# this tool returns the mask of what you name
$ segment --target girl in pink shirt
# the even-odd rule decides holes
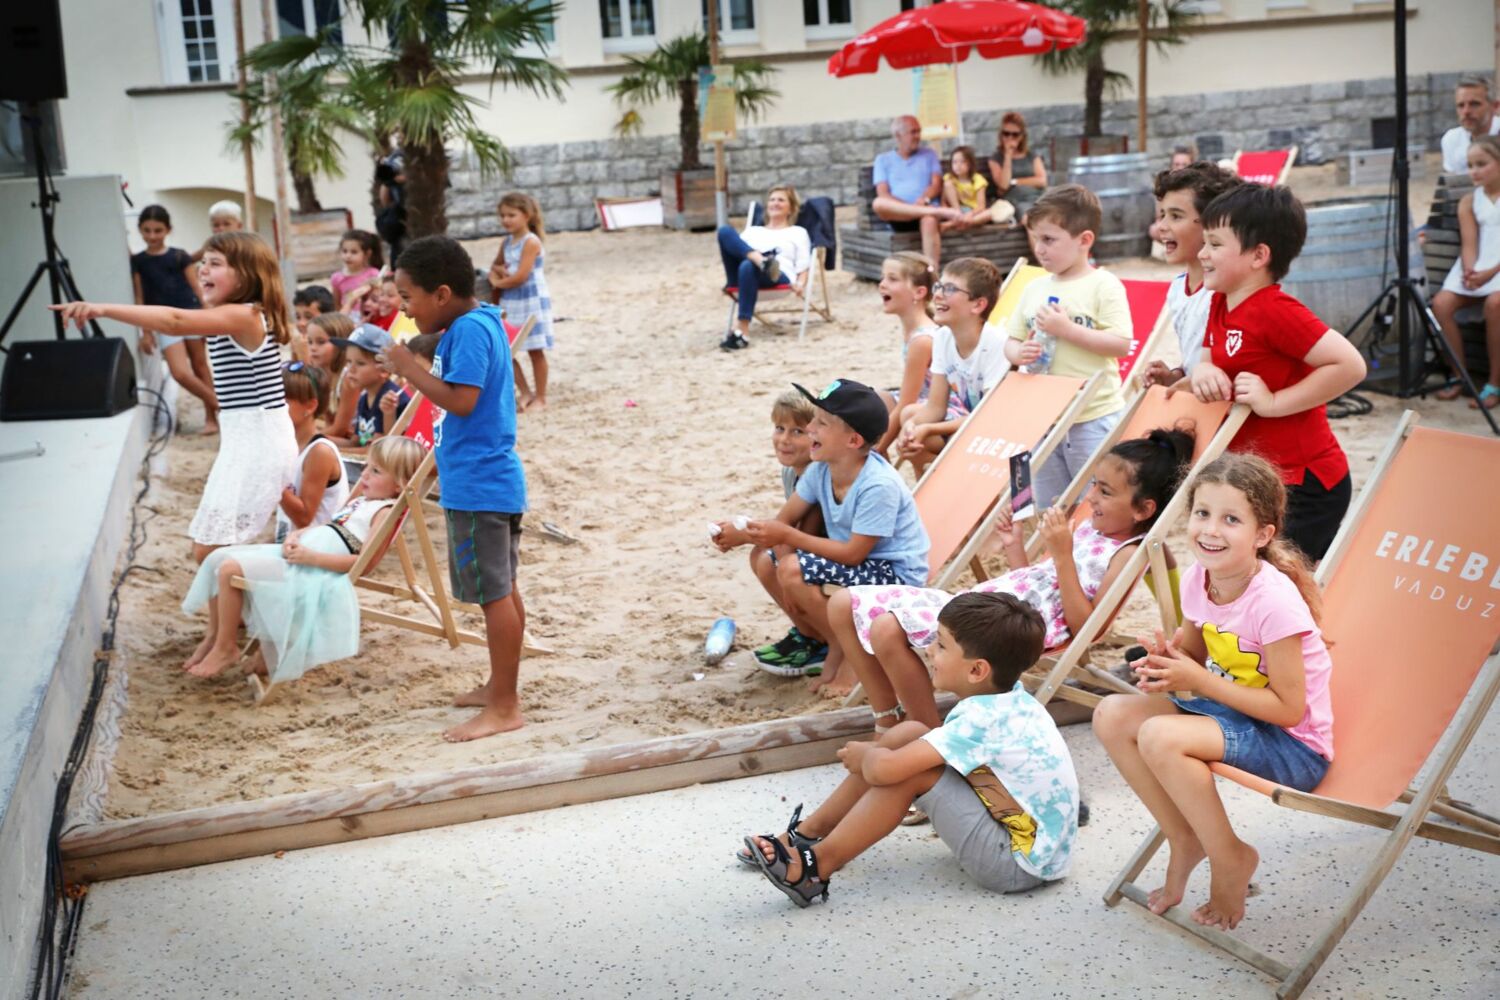
[[[1192,487],[1188,538],[1197,561],[1182,577],[1182,604],[1186,623],[1168,643],[1159,632],[1147,658],[1135,662],[1139,688],[1152,696],[1111,695],[1097,707],[1092,725],[1115,764],[1159,824],[1171,849],[1165,884],[1150,894],[1149,908],[1158,915],[1181,902],[1190,873],[1207,856],[1211,867],[1210,898],[1191,914],[1196,922],[1229,931],[1243,918],[1248,885],[1260,859],[1254,848],[1234,835],[1208,766],[1217,761],[1300,791],[1311,791],[1323,779],[1333,755],[1329,654],[1318,627],[1322,603],[1309,564],[1300,551],[1279,537],[1285,520],[1286,491],[1276,470],[1254,454],[1233,452],[1208,465]]]
[[[337,310],[355,317],[357,322],[361,321],[361,308],[365,297],[373,291],[378,291],[383,260],[379,238],[372,233],[356,229],[347,231],[341,239],[339,248],[342,270],[331,275],[329,282]]]

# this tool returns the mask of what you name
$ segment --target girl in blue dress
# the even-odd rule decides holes
[[[499,253],[490,269],[488,280],[495,294],[491,301],[501,307],[506,323],[518,327],[535,315],[536,323],[523,345],[532,362],[532,385],[528,387],[519,363],[513,358],[515,380],[520,409],[545,409],[548,372],[546,352],[554,347],[550,297],[544,272],[544,225],[542,212],[535,199],[523,193],[509,192],[498,203],[500,221],[507,234],[502,241]]]

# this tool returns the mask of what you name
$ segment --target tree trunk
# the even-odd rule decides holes
[[[407,235],[410,240],[430,235],[445,235],[447,227],[446,208],[446,193],[448,185],[448,161],[445,147],[441,140],[426,144],[418,144],[409,140],[404,144],[405,160],[405,200]]]
[[[700,139],[698,109],[697,80],[693,77],[686,77],[679,82],[680,110],[681,169],[688,170],[702,167],[699,151]]]
[[[298,207],[297,211],[304,214],[323,211],[316,193],[313,177],[299,170],[297,166],[300,156],[299,142],[294,138],[289,137],[288,146],[288,156],[291,176]]]
[[[1105,85],[1105,68],[1102,52],[1097,52],[1090,57],[1086,66],[1084,134],[1088,136],[1102,135],[1102,104]]]

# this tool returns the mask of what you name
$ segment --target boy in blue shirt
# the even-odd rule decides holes
[[[930,815],[936,833],[954,854],[960,868],[985,890],[1006,893],[1025,891],[1066,875],[1077,833],[1078,782],[1068,749],[1050,714],[1017,681],[1043,652],[1044,625],[1039,614],[1023,601],[1009,594],[973,592],[959,595],[940,611],[932,664],[934,685],[960,697],[941,727],[930,729],[916,720],[899,723],[875,742],[851,741],[837,754],[850,774],[826,802],[803,821],[797,808],[785,834],[746,838],[740,861],[754,864],[800,908],[827,896],[829,877],[894,830],[913,805]]]
[[[925,583],[930,543],[905,480],[871,447],[883,437],[890,419],[886,406],[876,391],[867,385],[846,379],[834,381],[817,396],[800,386],[795,386],[816,408],[807,429],[812,462],[774,520],[750,521],[743,533],[751,543],[769,548],[776,563],[782,605],[803,639],[801,662],[789,657],[773,673],[805,672],[806,665],[826,654],[822,691],[830,697],[849,693],[856,678],[841,675],[842,655],[838,649],[829,650],[828,597],[822,588],[874,584]],[[815,505],[821,509],[827,537],[814,536],[795,527]]]
[[[435,452],[448,531],[450,578],[454,599],[483,607],[491,669],[488,682],[456,700],[455,705],[481,708],[477,715],[443,734],[449,742],[469,741],[524,726],[516,690],[526,613],[516,583],[522,514],[526,509],[526,483],[521,463],[515,451],[516,413],[510,349],[498,310],[475,299],[473,261],[455,240],[434,235],[411,242],[397,261],[396,283],[404,311],[424,334],[442,331],[430,373],[401,343],[388,347],[383,357],[385,366],[422,393],[440,410],[434,422]]]

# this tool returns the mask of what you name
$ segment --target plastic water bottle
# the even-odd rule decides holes
[[[1034,338],[1041,348],[1041,354],[1036,360],[1027,366],[1027,372],[1035,374],[1048,373],[1056,350],[1056,338],[1037,328],[1034,332]],[[1061,300],[1056,296],[1048,296],[1047,305],[1057,305]]]
[[[719,617],[708,632],[704,647],[705,662],[711,665],[720,662],[729,651],[736,635],[736,625],[733,619],[728,617]]]

